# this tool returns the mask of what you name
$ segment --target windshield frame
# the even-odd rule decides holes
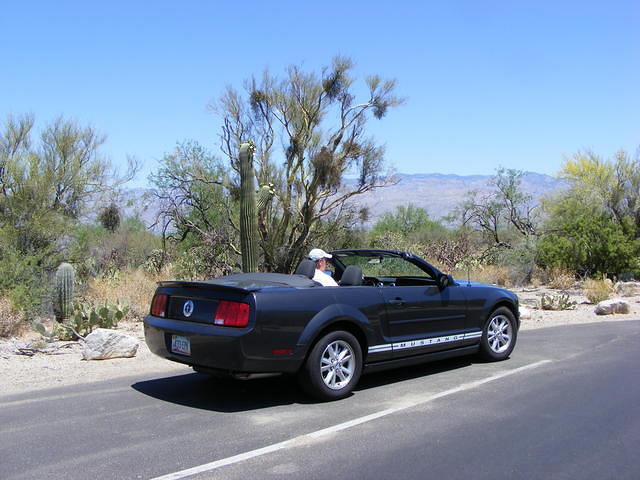
[[[437,281],[443,273],[435,267],[423,259],[409,252],[395,250],[373,249],[342,249],[340,250],[334,250],[330,252],[333,256],[331,262],[336,268],[338,276],[341,276],[347,266],[339,258],[356,256],[359,257],[369,257],[373,258],[378,257],[383,258],[400,258],[412,264],[422,271],[426,277]]]

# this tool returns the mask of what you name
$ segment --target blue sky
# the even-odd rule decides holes
[[[337,54],[353,58],[359,78],[374,73],[398,79],[398,92],[407,102],[380,121],[372,121],[370,132],[387,147],[387,159],[401,173],[493,174],[498,166],[551,174],[558,172],[564,155],[587,148],[608,158],[621,148],[634,154],[640,143],[640,1],[380,2],[376,1],[308,2],[297,1],[245,2],[202,1],[94,2],[6,0],[0,11],[0,119],[9,114],[34,113],[40,126],[60,115],[94,126],[108,137],[102,151],[117,166],[132,154],[145,164],[136,183],[141,184],[163,155],[179,141],[193,138],[215,152],[220,122],[206,107],[229,85],[241,88],[243,80],[266,69],[279,75],[287,65],[296,64],[317,72]]]

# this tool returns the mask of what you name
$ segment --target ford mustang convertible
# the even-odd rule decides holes
[[[309,260],[303,260],[294,274],[262,273],[235,274],[200,282],[174,281],[160,282],[153,298],[150,313],[144,320],[145,338],[152,352],[167,359],[189,365],[198,372],[214,375],[251,376],[255,374],[296,374],[303,388],[314,397],[325,400],[338,399],[349,395],[363,373],[467,354],[478,354],[488,360],[502,360],[508,358],[515,346],[519,324],[518,298],[514,293],[494,286],[456,280],[415,255],[406,252],[364,249],[332,251],[331,268],[339,286],[324,287],[312,280],[316,265]]]

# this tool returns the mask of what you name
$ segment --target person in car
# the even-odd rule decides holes
[[[339,286],[336,282],[326,271],[327,263],[327,259],[332,258],[332,255],[319,248],[314,248],[309,253],[308,258],[315,262],[316,268],[313,280],[325,286]]]

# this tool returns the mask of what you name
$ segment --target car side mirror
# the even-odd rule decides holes
[[[454,284],[454,282],[453,277],[449,274],[443,274],[438,277],[438,285],[441,290],[445,289],[449,286]]]

